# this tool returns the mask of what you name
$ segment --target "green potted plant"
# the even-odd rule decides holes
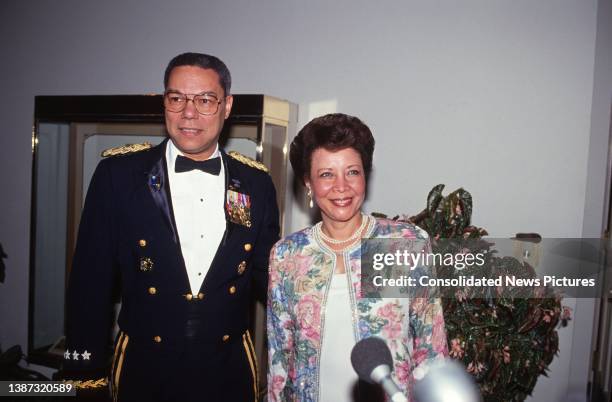
[[[566,325],[571,315],[569,308],[561,307],[561,296],[550,293],[550,289],[532,288],[518,297],[499,295],[495,297],[483,297],[482,293],[473,293],[471,288],[463,288],[452,296],[442,298],[450,356],[463,363],[478,384],[485,402],[520,402],[530,395],[540,375],[545,375],[548,367],[558,351],[558,340],[557,327]],[[511,257],[498,257],[496,251],[484,236],[488,235],[485,229],[471,225],[472,199],[470,193],[461,188],[446,196],[442,194],[445,185],[441,184],[434,187],[428,195],[426,208],[416,216],[402,218],[423,228],[431,237],[433,253],[441,252],[460,251],[452,248],[465,247],[465,240],[469,240],[470,252],[480,252],[485,254],[487,268],[499,272],[511,272],[534,277],[535,273],[528,264]],[[436,267],[445,278],[457,275],[457,271],[447,267]],[[480,275],[478,266],[463,269],[462,275]]]

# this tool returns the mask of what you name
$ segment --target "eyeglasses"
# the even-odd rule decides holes
[[[188,102],[192,101],[197,111],[203,115],[213,115],[217,113],[219,106],[225,98],[220,100],[213,94],[205,93],[207,94],[185,94],[178,92],[166,92],[164,95],[164,107],[171,112],[182,112],[186,107]],[[193,97],[189,98],[188,99],[188,95]]]

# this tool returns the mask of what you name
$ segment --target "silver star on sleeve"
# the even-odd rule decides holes
[[[70,360],[71,352],[70,354],[69,350],[66,350],[65,354],[64,352],[64,359],[69,360]]]
[[[72,355],[73,356],[73,360],[79,360],[79,353],[75,350]]]
[[[91,353],[90,353],[86,350],[81,354],[84,361],[85,360],[90,360]]]

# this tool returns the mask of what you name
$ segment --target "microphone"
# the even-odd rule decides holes
[[[413,371],[413,375],[416,381],[414,388],[415,399],[420,402],[479,402],[482,400],[479,390],[474,381],[471,375],[466,372],[465,367],[458,362],[447,359],[432,362],[428,367],[418,367]]]
[[[392,371],[393,361],[391,353],[384,340],[376,337],[371,337],[360,340],[354,347],[351,352],[351,363],[359,378],[369,383],[379,383],[390,398],[392,402],[408,402],[407,398],[393,380],[390,375]]]

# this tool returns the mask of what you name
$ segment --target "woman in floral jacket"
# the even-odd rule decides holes
[[[361,208],[365,195],[366,179],[371,169],[374,141],[370,129],[357,118],[341,114],[332,114],[314,119],[302,129],[291,145],[290,160],[296,176],[302,178],[311,198],[311,208],[314,200],[321,210],[322,222],[286,237],[275,245],[271,252],[267,316],[269,354],[268,393],[269,401],[374,401],[371,395],[365,396],[363,385],[357,386],[358,380],[350,364],[350,351],[358,340],[372,336],[383,338],[391,350],[394,361],[394,379],[411,400],[412,371],[419,365],[448,354],[442,310],[438,299],[426,297],[406,298],[363,297],[361,287],[361,238],[415,239],[428,248],[429,244],[426,232],[411,224],[375,218],[362,214]]]

